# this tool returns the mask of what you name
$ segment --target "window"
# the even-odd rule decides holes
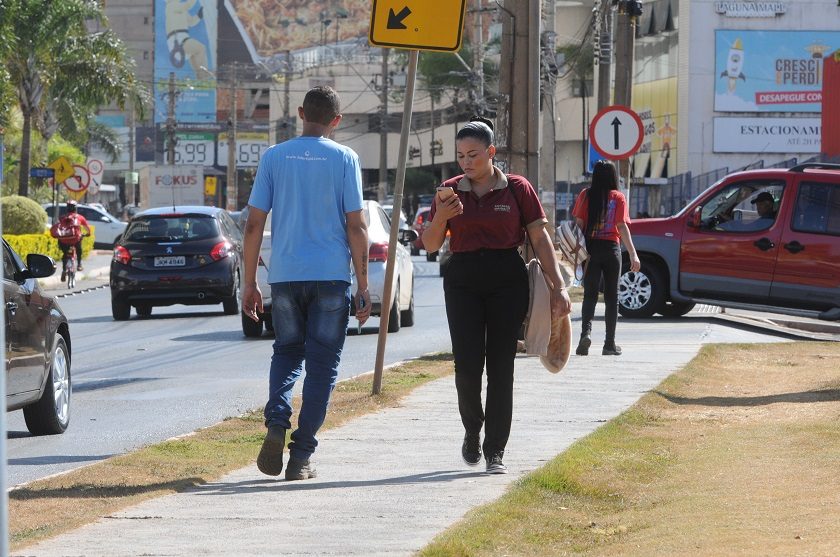
[[[14,277],[17,269],[12,259],[10,251],[3,246],[3,275],[5,280],[14,281]]]
[[[796,231],[840,235],[840,184],[833,184],[817,182],[802,182],[800,186],[793,217],[792,229]]]
[[[746,182],[740,182],[729,185],[703,205],[701,212],[701,220],[703,227],[718,231],[739,232],[751,232],[768,229],[773,225],[783,192],[785,182],[780,180],[755,180]]]

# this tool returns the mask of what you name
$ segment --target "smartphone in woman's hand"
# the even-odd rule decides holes
[[[437,195],[439,200],[443,202],[450,198],[455,193],[453,188],[448,186],[438,186],[437,189]]]

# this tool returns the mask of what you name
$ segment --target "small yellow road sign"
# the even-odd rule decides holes
[[[205,176],[204,181],[204,188],[206,196],[215,196],[217,187],[217,178],[214,176]]]
[[[466,0],[373,0],[369,39],[370,43],[376,46],[401,48],[417,50],[458,51],[462,43]]]
[[[54,179],[56,183],[61,183],[75,174],[74,166],[72,162],[62,155],[48,165],[49,168],[53,168],[55,171]]]

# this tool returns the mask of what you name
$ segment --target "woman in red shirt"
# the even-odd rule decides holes
[[[559,316],[569,314],[570,305],[551,240],[544,226],[547,220],[536,193],[530,183],[522,176],[506,175],[492,164],[495,153],[492,125],[489,120],[475,118],[456,134],[457,159],[464,173],[443,183],[432,204],[430,225],[423,234],[423,243],[428,251],[434,252],[441,246],[449,229],[451,256],[444,275],[444,294],[453,352],[460,415],[465,429],[461,455],[468,465],[478,465],[484,451],[487,473],[506,473],[503,457],[511,426],[513,398],[513,374],[518,333],[526,315],[529,301],[528,272],[518,250],[527,233],[545,275],[554,286],[551,295],[552,312]],[[481,391],[485,363],[487,371],[487,391],[486,408],[482,408]],[[485,430],[484,442],[479,441],[482,425]]]
[[[593,170],[591,186],[579,194],[572,213],[578,226],[585,232],[587,250],[590,255],[584,276],[584,299],[582,307],[581,337],[576,351],[577,355],[587,355],[591,342],[592,321],[598,298],[600,281],[603,276],[604,290],[606,333],[602,355],[620,355],[622,351],[615,343],[615,333],[618,310],[618,285],[621,267],[621,253],[619,241],[624,243],[630,258],[630,271],[637,272],[640,268],[640,262],[633,244],[628,225],[630,221],[625,197],[618,189],[617,173],[613,164],[605,160],[598,160]]]

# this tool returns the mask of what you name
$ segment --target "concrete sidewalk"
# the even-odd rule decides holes
[[[511,473],[489,477],[481,468],[469,468],[461,461],[460,448],[463,432],[458,413],[453,377],[444,378],[416,390],[401,406],[365,416],[337,429],[322,432],[315,460],[320,477],[296,483],[265,477],[253,465],[229,474],[217,482],[181,493],[152,500],[22,551],[15,555],[72,556],[317,555],[410,555],[475,507],[498,498],[512,482],[542,465],[569,446],[630,406],[643,394],[690,360],[702,344],[695,339],[674,344],[661,336],[654,342],[625,343],[622,357],[574,357],[565,371],[557,376],[547,372],[535,357],[517,357],[514,421],[505,461]],[[641,327],[655,340],[657,331]]]

